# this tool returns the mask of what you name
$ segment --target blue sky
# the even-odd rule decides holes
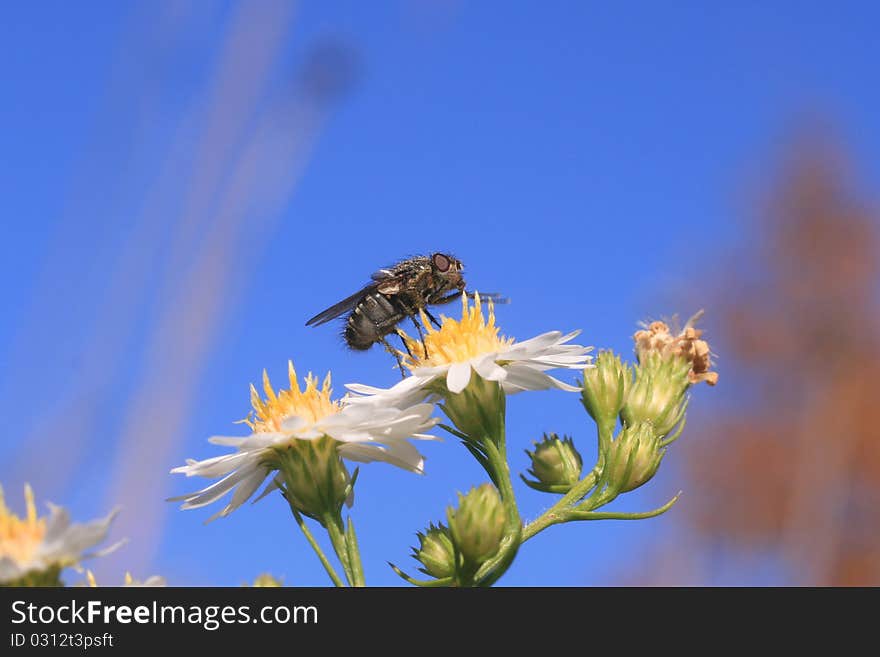
[[[96,570],[111,582],[130,566],[137,575],[164,574],[172,584],[235,585],[268,570],[291,584],[324,584],[326,579],[279,499],[269,499],[204,527],[209,511],[180,512],[162,500],[194,484],[165,474],[185,458],[215,455],[206,436],[234,432],[248,409],[248,387],[265,369],[280,383],[290,358],[302,372],[332,370],[338,391],[348,381],[390,385],[397,376],[386,353],[349,354],[332,327],[305,328],[305,319],[358,288],[373,270],[413,253],[449,250],[465,262],[471,288],[502,291],[513,300],[497,314],[504,332],[523,339],[550,329],[583,329],[583,342],[626,352],[637,320],[706,307],[714,305],[702,286],[728,254],[750,237],[741,221],[801,124],[821,116],[849,146],[867,183],[880,180],[876,27],[880,13],[872,3],[629,3],[471,3],[427,1],[381,3],[257,3],[56,3],[9,6],[0,29],[0,151],[3,233],[0,284],[7,311],[0,326],[0,411],[8,418],[0,447],[0,480],[14,504],[23,481],[34,481],[38,498],[69,505],[76,518],[94,517],[126,498],[117,533],[134,537],[145,522],[154,541],[142,550],[131,544]],[[354,510],[370,584],[397,585],[386,559],[415,570],[407,551],[416,533],[483,475],[455,441],[426,445],[427,475],[419,478],[380,464],[362,467]],[[558,527],[526,545],[503,584],[597,584],[631,571],[664,519],[641,523],[596,523]],[[595,457],[592,428],[575,395],[550,392],[519,395],[508,402],[512,469],[525,470],[524,448],[545,431],[573,434],[587,461]],[[319,44],[333,44],[351,68],[352,88],[336,103],[315,104],[303,91],[303,66]],[[617,504],[633,511],[677,492],[675,477],[664,477]],[[536,516],[550,499],[519,485],[523,515]],[[697,390],[694,406],[712,403],[708,390]],[[148,473],[137,470],[148,456],[156,461]]]

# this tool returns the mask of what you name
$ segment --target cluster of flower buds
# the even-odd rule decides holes
[[[683,424],[688,401],[687,393],[690,386],[700,382],[715,385],[718,379],[717,372],[711,372],[711,353],[707,342],[701,339],[702,332],[693,326],[703,313],[699,312],[690,319],[682,330],[674,333],[665,322],[655,321],[633,335],[638,363],[633,375],[613,357],[599,358],[596,377],[603,376],[602,365],[604,361],[606,381],[618,376],[626,385],[620,396],[624,400],[619,409],[622,428],[619,434],[607,447],[604,477],[609,486],[618,492],[627,492],[644,484],[654,476],[665,453],[665,447],[677,437]],[[597,393],[590,393],[585,382],[584,405],[598,397]],[[603,410],[607,413],[613,409],[607,401]]]
[[[709,385],[716,385],[718,378],[717,372],[710,371],[711,357],[708,343],[701,339],[702,331],[694,328],[694,323],[702,316],[701,311],[688,320],[681,332],[673,334],[667,324],[657,320],[634,334],[635,350],[638,360],[634,383],[628,395],[621,414],[623,421],[630,426],[649,421],[653,424],[655,432],[660,435],[667,435],[683,420],[687,403],[686,393],[691,385],[704,381]]]
[[[424,533],[419,533],[420,547],[413,549],[413,555],[423,566],[420,571],[438,579],[450,578],[454,580],[467,581],[484,563],[498,552],[504,533],[505,516],[504,509],[498,490],[491,483],[472,488],[466,495],[459,494],[458,508],[448,507],[447,512],[447,526],[431,524]]]

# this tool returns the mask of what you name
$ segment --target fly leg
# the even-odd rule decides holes
[[[437,319],[425,308],[424,311],[430,322],[431,322],[438,330],[441,326]]]
[[[403,363],[400,356],[400,352],[394,348],[392,346],[387,340],[384,336],[377,339],[384,346],[386,350],[394,356],[401,374],[401,377],[405,379],[404,368]]]
[[[427,346],[426,344],[422,327],[416,319],[416,309],[411,307],[401,299],[400,301],[401,305],[413,323],[416,329],[424,351],[424,355],[426,359],[429,357]],[[423,309],[429,317],[430,315],[424,307]],[[396,329],[396,332],[401,333],[400,329]],[[400,337],[403,341],[403,336]],[[410,355],[412,357],[411,352]]]
[[[394,333],[400,338],[401,342],[409,357],[413,359],[413,354],[409,346],[406,338],[407,338],[406,334],[398,328],[395,328]]]
[[[416,319],[414,315],[410,315],[410,318],[415,326],[422,344],[424,352],[425,359],[429,358],[428,350],[421,325]],[[412,356],[411,352],[409,356]]]

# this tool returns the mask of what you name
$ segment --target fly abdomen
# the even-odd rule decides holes
[[[355,307],[349,316],[344,330],[343,337],[350,348],[357,350],[366,350],[385,336],[392,332],[397,324],[406,317],[406,312],[400,303],[396,300],[376,291],[367,294]]]

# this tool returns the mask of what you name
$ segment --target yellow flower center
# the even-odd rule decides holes
[[[483,316],[481,300],[478,294],[474,294],[474,305],[470,307],[467,297],[462,294],[462,319],[457,320],[441,315],[441,327],[436,330],[421,311],[421,319],[426,332],[424,337],[425,345],[418,339],[402,334],[412,356],[401,354],[406,367],[412,371],[417,368],[438,366],[467,361],[484,354],[497,352],[505,349],[513,343],[515,339],[499,336],[499,328],[495,324],[494,306],[490,298],[488,305],[488,322]],[[426,347],[428,356],[424,356]]]
[[[313,424],[323,418],[336,413],[341,409],[339,402],[331,401],[331,377],[329,371],[320,388],[318,386],[318,379],[310,373],[304,379],[306,385],[304,390],[300,388],[293,364],[289,362],[289,376],[290,388],[274,392],[267,373],[263,371],[263,388],[267,399],[262,400],[254,385],[250,387],[254,417],[248,417],[244,421],[255,432],[270,432],[279,431],[284,420],[293,416],[298,416]]]
[[[34,501],[34,495],[30,485],[25,485],[26,514],[25,518],[18,518],[6,505],[1,486],[0,489],[0,558],[8,557],[17,563],[22,564],[30,562],[42,541],[46,531],[46,520],[38,518]]]

